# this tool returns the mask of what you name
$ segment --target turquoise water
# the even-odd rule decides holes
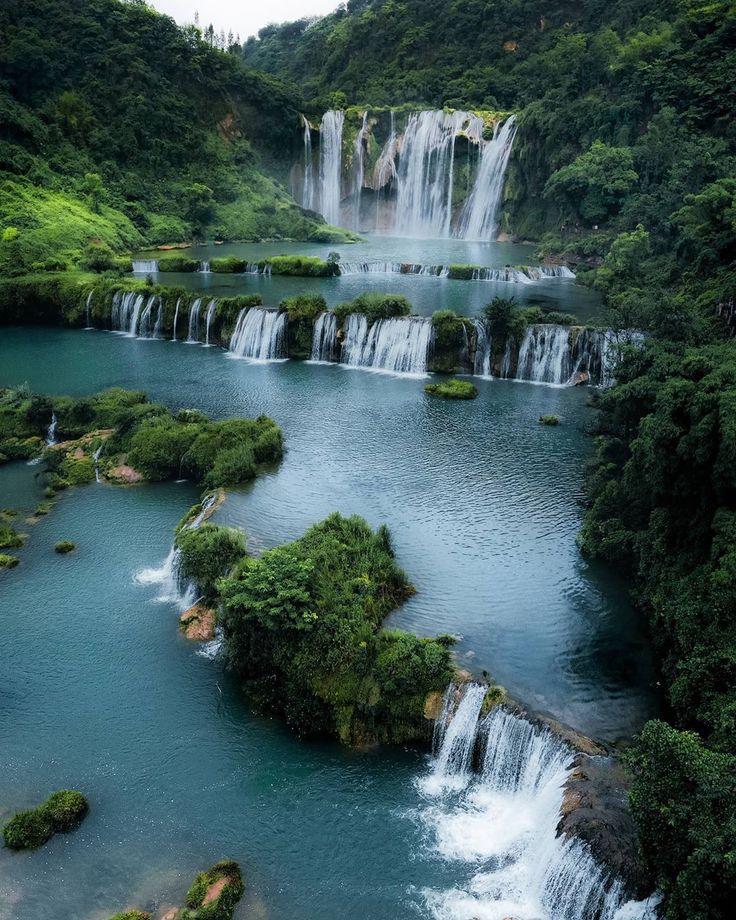
[[[368,290],[400,293],[407,297],[417,314],[430,315],[438,309],[452,309],[461,315],[476,316],[495,297],[514,297],[521,302],[535,301],[548,307],[574,313],[583,322],[593,322],[600,315],[600,300],[595,292],[569,280],[546,280],[528,284],[453,281],[430,276],[363,274],[323,279],[189,273],[165,273],[155,277],[161,282],[222,296],[246,293],[260,293],[266,305],[277,306],[281,300],[307,291],[322,293],[330,307],[351,299]],[[199,246],[180,251],[184,255],[202,261],[233,254],[252,262],[278,254],[316,255],[325,258],[336,249],[345,261],[399,261],[433,265],[454,263],[477,264],[489,267],[538,263],[534,246],[527,244],[449,240],[399,240],[388,237],[370,236],[359,243],[341,246],[309,243],[251,243]],[[170,254],[165,252],[140,253],[142,258],[159,258]]]
[[[428,917],[422,890],[463,884],[469,869],[435,855],[417,819],[423,802],[414,781],[425,768],[423,755],[409,751],[347,752],[333,744],[297,743],[279,724],[250,714],[230,677],[178,635],[175,607],[154,602],[155,589],[135,583],[135,572],[162,562],[171,544],[171,529],[197,493],[188,483],[123,489],[92,485],[65,494],[50,515],[32,527],[19,568],[0,576],[4,628],[1,632],[0,763],[5,813],[36,803],[57,786],[78,786],[89,795],[93,811],[80,829],[31,854],[0,851],[0,918],[18,920],[57,917],[101,920],[127,905],[146,907],[180,902],[195,871],[225,856],[240,860],[250,883],[241,915],[286,920]],[[621,584],[606,568],[588,565],[576,552],[581,477],[591,447],[585,391],[479,379],[480,398],[470,403],[435,402],[424,395],[420,380],[301,363],[255,364],[229,359],[221,350],[57,329],[8,329],[0,337],[0,385],[27,380],[35,390],[80,395],[114,384],[139,388],[174,407],[193,406],[219,417],[266,412],[283,426],[287,450],[283,464],[227,498],[219,518],[244,527],[256,549],[290,540],[334,509],[390,526],[399,560],[417,586],[418,593],[392,620],[424,634],[459,633],[458,660],[474,670],[486,668],[515,695],[588,733],[610,739],[629,734],[656,709],[648,651]],[[0,505],[33,507],[37,499],[33,467],[17,464],[0,468]],[[59,539],[75,540],[79,550],[65,558],[53,553]],[[539,414],[561,415],[558,429],[538,425]]]

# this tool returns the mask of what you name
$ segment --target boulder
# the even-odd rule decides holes
[[[590,376],[587,372],[583,371],[578,371],[575,375],[572,380],[572,385],[575,386],[587,385],[590,381]]]
[[[106,471],[105,477],[110,481],[121,484],[133,484],[143,482],[143,475],[132,467],[126,464],[121,464]]]
[[[180,615],[180,628],[187,639],[194,641],[211,641],[215,636],[216,615],[214,611],[203,604],[196,603]]]

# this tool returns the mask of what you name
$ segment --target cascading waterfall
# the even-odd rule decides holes
[[[111,329],[131,337],[135,337],[137,331],[139,317],[144,301],[144,295],[133,292],[124,293],[118,290],[113,296],[111,310]]]
[[[56,435],[58,423],[55,412],[52,412],[51,420],[49,426],[48,426],[45,440],[46,446],[52,446],[58,443],[57,435]]]
[[[143,585],[160,585],[160,592],[154,599],[158,602],[176,603],[180,610],[186,610],[196,602],[196,586],[182,577],[181,569],[181,553],[174,543],[161,567],[145,569],[135,574],[135,581]],[[185,529],[198,529],[208,516],[218,498],[217,493],[210,493],[203,501],[199,512],[190,522],[185,525]]]
[[[176,341],[178,317],[181,303],[181,296],[176,302],[174,317],[173,322],[173,330],[172,341]]]
[[[564,384],[568,382],[573,370],[571,340],[571,331],[569,327],[550,324],[535,324],[527,327],[519,352],[515,379],[552,384]]]
[[[491,337],[485,322],[479,319],[472,319],[471,322],[475,331],[475,349],[472,373],[477,376],[490,378],[492,376],[491,361]]]
[[[431,319],[420,317],[400,317],[378,320],[369,330],[366,317],[360,314],[352,314],[348,317],[343,345],[342,363],[349,366],[402,374],[425,375],[433,329]]]
[[[260,361],[281,360],[287,357],[287,313],[253,307],[241,310],[230,343],[230,354],[234,357],[247,358]]]
[[[138,336],[142,338],[155,338],[155,324],[152,317],[153,308],[156,302],[159,301],[159,312],[160,310],[160,298],[151,295],[148,300],[141,316],[138,328]]]
[[[154,274],[159,272],[159,264],[158,260],[133,260],[132,265],[132,270],[134,274]]]
[[[89,330],[93,328],[91,324],[91,304],[93,296],[94,291],[92,289],[88,295],[86,301],[85,313],[86,319],[86,324],[85,329]]]
[[[364,181],[366,144],[368,133],[368,112],[363,112],[362,125],[356,137],[354,149],[353,170],[353,188],[352,192],[353,212],[353,227],[359,230],[361,206],[361,199]]]
[[[556,836],[564,785],[572,769],[573,750],[546,727],[537,725],[497,705],[486,717],[481,714],[486,688],[472,683],[461,688],[451,685],[445,699],[444,711],[435,728],[435,750],[429,772],[417,783],[426,800],[420,818],[430,833],[435,856],[446,861],[468,865],[469,883],[449,890],[426,890],[424,894],[432,916],[440,920],[580,920],[643,920],[651,914],[652,902],[627,901],[623,884],[597,863],[587,844],[577,839]]]
[[[302,207],[308,210],[314,210],[314,183],[312,149],[311,128],[308,119],[302,114],[304,149],[304,179],[302,189],[302,197],[301,199]]]
[[[311,362],[326,363],[335,361],[337,346],[337,319],[333,312],[328,311],[320,314],[314,325],[311,355]]]
[[[501,268],[479,267],[473,269],[469,280],[521,284],[531,284],[536,281],[554,279],[575,279],[574,273],[564,266],[547,267],[543,266],[529,266],[518,268],[506,267]],[[443,278],[451,277],[451,267],[447,265],[435,265],[374,260],[376,261],[339,261],[338,266],[340,275],[373,274],[407,274],[433,276]]]
[[[188,335],[186,342],[188,344],[199,344],[199,324],[202,299],[198,298],[191,304],[189,312]]]
[[[344,122],[344,112],[340,110],[328,110],[321,119],[320,134],[319,166],[320,184],[320,211],[328,223],[335,225],[340,222],[340,212],[342,169],[342,138]]]
[[[215,314],[217,302],[217,299],[213,299],[209,302],[206,314],[206,324],[205,347],[209,347],[210,343],[209,339],[210,337],[210,327]]]
[[[498,215],[502,197],[506,172],[516,131],[515,117],[511,115],[500,127],[496,125],[492,139],[483,145],[479,169],[470,195],[466,200],[460,219],[457,234],[460,238],[482,240],[495,238],[499,227]]]

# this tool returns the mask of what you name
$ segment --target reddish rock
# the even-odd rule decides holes
[[[193,641],[209,641],[215,638],[215,625],[216,621],[215,612],[201,603],[197,603],[181,614],[180,619],[180,626],[186,638]]]

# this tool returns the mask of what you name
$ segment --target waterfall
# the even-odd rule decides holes
[[[158,602],[174,603],[183,611],[192,606],[197,600],[196,591],[196,586],[184,579],[181,572],[181,553],[174,543],[161,567],[144,569],[135,574],[135,582],[144,585],[158,585],[162,589],[155,599]],[[211,493],[205,497],[200,510],[196,516],[185,525],[185,529],[198,529],[208,516],[218,498],[217,493]]]
[[[258,308],[245,308],[240,312],[230,343],[230,352],[232,356],[263,361],[283,359],[287,357],[287,313]]]
[[[500,269],[484,268],[478,268],[473,271],[471,280],[476,281],[490,281],[506,283],[529,284],[535,280],[529,273],[529,269],[512,268],[508,266]]]
[[[588,846],[580,840],[557,835],[564,784],[572,771],[573,750],[550,730],[497,706],[487,716],[480,715],[486,688],[471,683],[462,688],[451,686],[446,696],[443,713],[435,729],[435,749],[429,772],[417,782],[426,802],[419,815],[431,838],[435,855],[442,860],[467,866],[468,881],[452,889],[424,891],[431,915],[439,920],[498,920],[510,917],[526,920],[642,920],[650,915],[651,902],[627,902],[623,883],[598,864]]]
[[[211,323],[215,313],[217,303],[217,299],[213,299],[209,302],[206,314],[206,328],[205,347],[209,347],[210,329]]]
[[[211,273],[210,262],[208,261],[201,261],[198,269],[199,273],[203,273],[207,274]]]
[[[92,289],[88,295],[86,301],[85,313],[86,319],[86,324],[85,329],[89,330],[93,328],[91,324],[91,303],[93,296],[94,291]]]
[[[353,227],[359,230],[361,199],[364,180],[366,146],[368,134],[368,112],[364,111],[362,118],[362,125],[356,136],[354,150],[353,171],[354,175],[352,196],[353,200]]]
[[[139,317],[144,300],[144,295],[132,292],[125,293],[118,290],[113,296],[111,310],[111,329],[131,337],[136,335]]]
[[[449,274],[449,267],[440,265],[425,265],[417,263],[405,263],[385,261],[339,261],[338,266],[340,275],[373,274],[409,274],[440,277],[446,278]]]
[[[465,280],[523,284],[531,284],[540,280],[556,278],[575,278],[574,274],[565,266],[548,267],[538,266],[492,268],[478,266],[471,269],[469,279],[464,273],[455,280]],[[453,266],[377,260],[373,261],[338,261],[339,275],[374,274],[409,274],[431,276],[443,278],[451,277]]]
[[[104,441],[94,452],[93,456],[95,477],[95,481],[99,484],[101,480],[99,470],[99,460],[102,450],[104,446]]]
[[[390,134],[381,151],[374,167],[373,180],[374,187],[380,191],[397,178],[396,161],[398,150],[398,140],[395,129],[395,116],[392,110],[390,116]]]
[[[397,207],[395,232],[400,236],[421,237],[449,237],[451,224],[455,138],[463,127],[481,119],[469,113],[460,111],[450,113],[438,110],[414,113],[409,118],[402,142],[397,179]]]
[[[492,375],[491,362],[491,340],[489,332],[485,322],[479,319],[472,319],[471,322],[475,330],[475,336],[476,342],[472,373],[477,376],[486,377],[490,378]]]
[[[47,430],[45,442],[47,446],[52,446],[58,443],[56,432],[57,432],[57,418],[55,412],[52,412],[51,420]]]
[[[157,300],[159,301],[159,311],[160,309],[160,298],[151,295],[148,300],[141,316],[138,328],[138,336],[142,338],[155,338],[155,325],[152,318],[152,313],[153,307]]]
[[[426,371],[429,349],[432,338],[432,322],[430,318],[414,317],[399,317],[379,320],[369,330],[365,316],[353,313],[348,319],[343,347],[342,363],[351,366],[402,374],[423,375]]]
[[[459,224],[457,235],[464,239],[495,239],[498,229],[498,213],[502,198],[506,171],[516,131],[515,117],[511,115],[500,128],[496,126],[492,139],[483,144],[479,169],[471,192],[464,205]]]
[[[572,375],[573,368],[572,364],[571,331],[569,327],[549,324],[528,325],[519,352],[515,379],[552,384],[566,384]]]
[[[159,297],[158,309],[153,331],[153,338],[158,340],[161,336],[161,329],[163,314],[163,302]]]
[[[335,225],[339,223],[340,217],[342,158],[342,138],[344,122],[344,112],[340,110],[328,110],[321,119],[320,136],[319,166],[320,184],[320,210],[327,223]]]
[[[302,116],[304,143],[304,179],[302,189],[302,207],[309,210],[314,210],[314,183],[312,153],[311,128],[308,120],[303,114]]]
[[[158,260],[133,260],[132,265],[132,271],[136,274],[154,274],[159,272],[159,264]]]
[[[173,332],[172,341],[176,341],[177,327],[178,316],[181,303],[181,297],[179,297],[176,302],[173,324]]]
[[[188,335],[186,342],[189,344],[199,343],[199,325],[200,311],[202,302],[201,298],[198,298],[191,304],[189,312]]]
[[[337,320],[334,312],[322,312],[315,322],[313,333],[311,356],[311,362],[324,363],[334,361],[337,347]]]
[[[270,265],[264,267],[263,273],[261,271],[260,263],[246,263],[244,274],[253,274],[266,273],[270,274]],[[268,268],[268,272],[266,272],[266,268]]]

